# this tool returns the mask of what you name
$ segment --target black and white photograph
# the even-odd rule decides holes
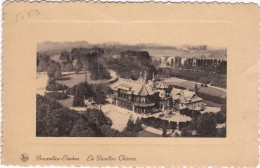
[[[185,44],[177,46],[165,45],[154,42],[148,43],[130,44],[119,42],[106,42],[95,44],[90,43],[86,41],[45,41],[37,43],[36,64],[37,73],[36,78],[37,83],[36,94],[36,137],[163,137],[174,138],[203,137],[226,138],[226,132],[227,113],[226,106],[227,98],[226,94],[227,82],[227,48],[223,46],[211,46],[206,44],[194,45]]]

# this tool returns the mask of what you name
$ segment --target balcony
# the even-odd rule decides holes
[[[140,107],[153,107],[155,104],[156,103],[146,102],[134,102],[134,105]]]

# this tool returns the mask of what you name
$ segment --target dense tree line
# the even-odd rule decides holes
[[[73,48],[71,51],[71,56],[72,58],[77,60],[76,68],[75,68],[77,73],[78,68],[80,69],[84,68],[90,71],[91,75],[91,79],[95,80],[102,79],[110,79],[110,74],[104,63],[103,64],[102,59],[104,52],[105,51],[101,48],[97,47],[92,47],[94,48]]]
[[[193,119],[190,124],[186,127],[183,128],[181,134],[182,137],[190,137],[194,136],[199,137],[226,137],[226,129],[225,127],[221,128],[216,128],[217,124],[217,119],[216,114],[212,113],[204,113],[196,119]]]
[[[59,137],[63,136],[66,137],[70,136],[79,137],[106,137],[110,136],[113,137],[124,136],[124,134],[117,131],[113,129],[111,129],[112,121],[104,115],[102,111],[95,109],[91,109],[85,110],[87,111],[80,115],[77,111],[71,110],[67,108],[62,107],[59,103],[44,96],[37,95],[36,104],[37,102],[36,117],[36,135],[39,137]]]
[[[171,58],[171,60],[166,63],[167,66],[171,66],[176,68],[193,70],[196,71],[201,70],[199,71],[211,72],[221,74],[226,74],[227,70],[227,62],[226,60],[212,59],[203,59],[195,58],[191,58],[173,57],[175,58]],[[159,60],[159,65],[162,64],[162,60]],[[165,57],[167,61],[167,59],[169,57]]]
[[[153,73],[156,73],[156,69],[151,63],[151,57],[147,51],[136,51],[128,50],[126,51],[122,51],[119,56],[115,57],[112,56],[103,58],[103,62],[108,66],[108,68],[112,69],[117,72],[117,74],[121,77],[126,78],[130,78],[134,80],[138,79],[140,75],[140,71],[141,72],[147,71],[147,77],[148,79],[152,79]]]

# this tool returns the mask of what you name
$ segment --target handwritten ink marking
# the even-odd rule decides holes
[[[23,20],[24,19],[24,15],[20,14],[22,13],[17,13],[16,15],[16,19],[17,23],[19,20]]]
[[[19,22],[26,19],[29,19],[30,17],[40,15],[40,11],[36,9],[37,10],[31,10],[25,13],[22,13],[20,12],[16,14],[16,22]]]
[[[37,10],[32,10],[28,12],[27,13],[28,18],[29,18],[34,15],[39,15],[41,13]]]

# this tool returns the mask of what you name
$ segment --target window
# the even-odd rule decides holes
[[[143,96],[141,99],[141,102],[145,102],[145,98]]]

